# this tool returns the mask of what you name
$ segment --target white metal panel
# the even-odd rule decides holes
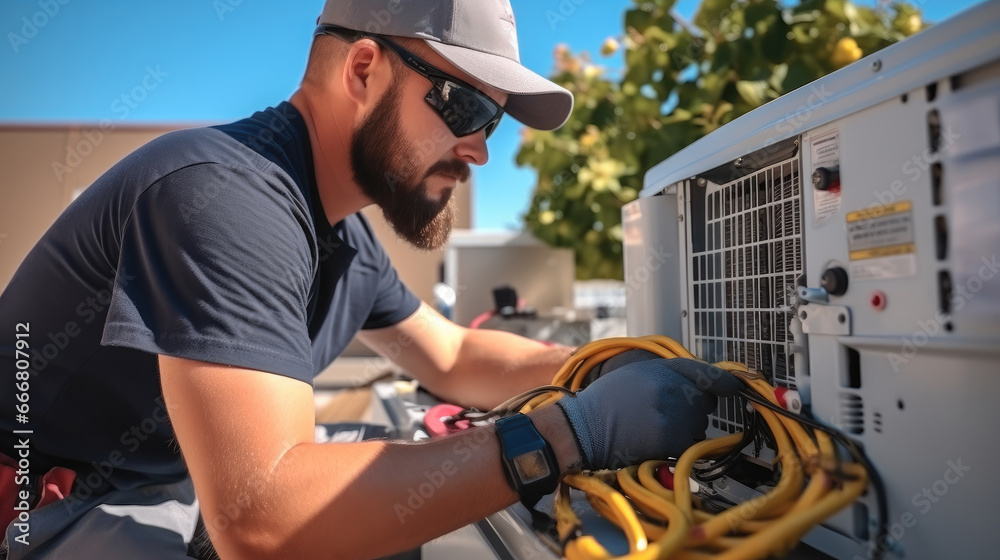
[[[777,140],[798,134],[923,86],[930,81],[940,80],[987,63],[1000,55],[1000,1],[990,0],[831,74],[785,95],[739,118],[720,130],[692,144],[647,172],[641,196],[650,196],[665,187],[769,145]]]
[[[780,384],[790,385],[789,373],[749,345],[778,345],[743,335],[773,333],[779,317],[787,319],[784,353],[795,356],[794,381],[815,418],[841,429],[862,445],[887,486],[889,541],[874,544],[876,509],[873,491],[808,536],[808,542],[837,557],[863,557],[870,546],[912,559],[994,557],[992,535],[977,529],[974,520],[990,518],[1000,495],[990,468],[1000,462],[1000,448],[989,443],[992,429],[1000,424],[998,359],[1000,350],[1000,100],[1000,2],[993,1],[875,55],[882,67],[873,73],[869,58],[737,120],[649,171],[642,197],[649,197],[669,186],[677,186],[685,224],[680,235],[682,311],[689,311],[682,328],[685,343],[703,357],[751,362]],[[800,244],[773,251],[779,183],[767,178],[766,170],[794,166],[802,179],[795,203],[801,215]],[[826,297],[782,301],[760,297],[779,273],[776,257],[803,261],[794,268],[803,285]],[[787,160],[750,171],[732,165],[738,158],[759,162],[752,152],[797,138],[801,149]],[[816,168],[836,165],[840,180],[835,192],[815,190],[808,179]],[[840,295],[820,291],[823,272],[838,267],[848,272],[848,288]],[[736,425],[740,416],[725,403],[718,412],[714,436]],[[739,191],[744,195],[734,207],[712,197]],[[738,288],[706,299],[705,287],[717,285]],[[820,104],[807,101],[826,87],[830,93]],[[722,329],[706,321],[705,315],[722,314]],[[675,215],[643,216],[643,220],[674,221]],[[732,175],[718,184],[706,178]],[[638,230],[654,235],[656,230],[641,225]]]

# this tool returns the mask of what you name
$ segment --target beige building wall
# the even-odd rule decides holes
[[[78,192],[83,190],[115,162],[146,142],[176,127],[140,127],[101,131],[100,126],[0,126],[0,202],[0,286],[6,286],[19,264],[37,241]]]
[[[79,193],[124,156],[161,134],[185,127],[181,125],[130,126],[108,125],[106,120],[104,130],[99,124],[0,126],[0,222],[0,287],[5,287],[25,256],[59,214]],[[432,286],[438,281],[443,252],[420,252],[398,240],[377,209],[369,208],[365,212],[403,279],[419,298],[429,302],[432,298]],[[470,188],[456,189],[458,208],[456,227],[467,228],[471,226],[471,203]],[[358,346],[352,346],[352,353],[363,352]]]

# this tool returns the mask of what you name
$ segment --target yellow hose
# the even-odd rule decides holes
[[[867,471],[859,464],[840,461],[830,436],[751,401],[758,416],[764,420],[774,439],[782,476],[771,491],[716,514],[702,510],[688,483],[696,462],[724,455],[742,442],[742,432],[698,443],[685,450],[674,467],[674,490],[662,486],[653,472],[666,461],[648,461],[610,473],[606,471],[566,475],[556,492],[554,506],[558,536],[564,544],[563,555],[570,560],[753,560],[786,553],[815,525],[852,503],[863,493],[868,483]],[[553,384],[577,391],[592,368],[621,353],[638,347],[664,358],[680,357],[698,359],[676,341],[662,335],[633,338],[610,338],[586,344],[570,357],[553,379]],[[580,533],[581,523],[571,506],[570,487],[584,491],[594,510],[622,529],[629,545],[629,554],[614,558],[594,537]],[[761,374],[740,363],[728,361],[713,364],[739,378],[748,388],[777,406],[774,389]],[[554,403],[564,394],[555,391],[532,398],[520,411],[525,412]]]

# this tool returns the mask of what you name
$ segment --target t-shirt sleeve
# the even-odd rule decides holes
[[[121,252],[102,343],[154,353],[266,371],[310,382],[313,376],[306,310],[314,269],[314,244],[309,236],[308,210],[292,195],[289,186],[254,169],[235,168],[216,163],[203,163],[176,170],[149,187],[138,199],[121,232]]]
[[[395,325],[415,313],[420,304],[420,300],[414,295],[400,278],[383,247],[373,235],[371,241],[373,245],[373,261],[378,272],[378,287],[372,310],[362,328],[367,329],[376,329]]]

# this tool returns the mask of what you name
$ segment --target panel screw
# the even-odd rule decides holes
[[[682,310],[681,313],[682,318],[687,317],[687,310]]]
[[[696,182],[697,186],[700,187],[706,187],[707,185],[707,179],[703,178],[698,178]]]
[[[882,63],[880,59],[875,59],[871,64],[871,68],[873,72],[878,72],[880,71],[882,67]]]
[[[820,283],[822,288],[832,295],[840,296],[845,294],[848,288],[849,280],[847,272],[841,267],[832,267],[823,272]]]

